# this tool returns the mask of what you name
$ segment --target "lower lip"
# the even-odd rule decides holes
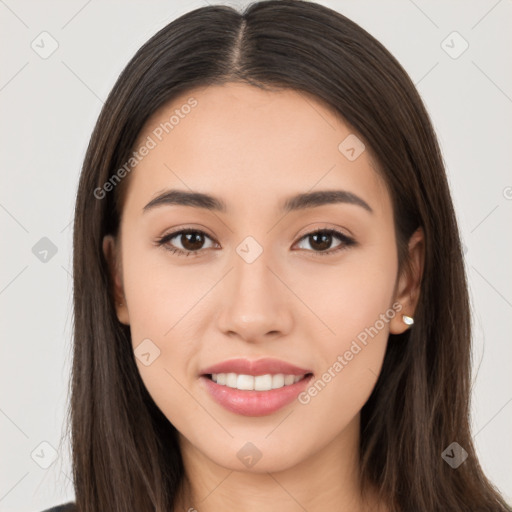
[[[307,387],[314,375],[310,374],[301,380],[293,384],[276,389],[266,391],[244,390],[240,390],[223,385],[219,385],[205,375],[200,376],[200,380],[215,401],[229,411],[246,416],[262,416],[271,414],[294,401],[301,392]]]

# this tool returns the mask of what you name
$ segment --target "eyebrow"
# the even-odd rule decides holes
[[[342,203],[357,205],[373,214],[373,210],[368,203],[358,196],[348,191],[340,190],[325,190],[298,194],[286,199],[280,209],[284,213],[331,204]],[[169,205],[175,205],[188,206],[226,213],[227,209],[226,203],[221,199],[204,193],[179,190],[166,190],[154,197],[143,209],[143,213],[160,206]]]

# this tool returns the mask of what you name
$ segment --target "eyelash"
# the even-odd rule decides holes
[[[336,230],[332,229],[320,229],[306,234],[300,238],[298,242],[311,236],[319,234],[323,234],[332,235],[340,240],[341,244],[335,248],[325,251],[321,251],[305,250],[308,252],[312,252],[320,256],[325,256],[334,254],[358,244],[355,240]],[[198,229],[185,229],[165,235],[156,240],[156,246],[164,246],[164,248],[174,254],[187,257],[191,255],[198,256],[202,251],[201,249],[196,251],[186,251],[179,248],[168,246],[167,243],[172,239],[179,235],[192,233],[204,235],[206,237],[212,239],[209,235],[203,231]]]

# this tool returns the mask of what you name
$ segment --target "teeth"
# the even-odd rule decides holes
[[[293,375],[286,375],[284,378],[284,385],[290,385],[294,383],[295,381],[295,376]]]
[[[304,375],[269,374],[258,376],[230,373],[219,373],[217,374],[212,374],[212,380],[218,384],[241,390],[248,390],[265,391],[273,389],[278,389],[295,383],[302,379]]]

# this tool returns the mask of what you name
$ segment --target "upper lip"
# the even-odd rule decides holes
[[[302,375],[312,373],[311,370],[301,368],[281,360],[270,358],[264,358],[252,361],[247,359],[238,358],[224,361],[206,368],[201,371],[201,375],[217,373],[232,373],[256,376],[260,375],[271,374]]]

